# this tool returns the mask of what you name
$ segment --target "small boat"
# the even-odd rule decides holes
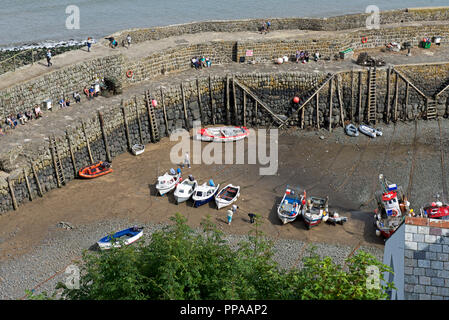
[[[382,236],[386,239],[390,237],[404,221],[406,215],[410,214],[410,204],[405,196],[401,186],[388,182],[381,173],[379,176],[382,188],[381,192],[376,193],[376,198],[378,206],[374,211],[375,215],[374,216],[377,236]]]
[[[198,185],[197,181],[193,178],[192,174],[191,176],[190,174],[189,179],[186,179],[177,185],[174,194],[175,199],[178,204],[186,201],[191,197]]]
[[[229,205],[235,202],[239,196],[240,194],[240,186],[234,186],[230,184],[226,186],[216,195],[215,200],[218,209],[220,209]]]
[[[116,234],[106,236],[99,240],[97,243],[100,249],[103,250],[111,249],[112,247],[116,248],[120,248],[122,244],[124,245],[128,245],[136,241],[143,236],[143,227],[130,227],[132,228],[125,229],[115,233]]]
[[[198,131],[196,138],[197,140],[218,142],[222,142],[237,141],[243,139],[249,135],[249,130],[245,127],[236,127],[229,126],[227,127],[217,127],[203,128]]]
[[[198,207],[207,203],[214,199],[214,198],[218,192],[219,188],[220,185],[215,186],[214,182],[211,180],[209,180],[209,184],[205,183],[197,187],[193,195],[192,194],[192,198],[194,202],[194,207]]]
[[[421,208],[421,216],[433,219],[449,220],[449,205],[440,201],[436,201],[431,203]]]
[[[359,136],[359,131],[356,126],[352,124],[348,124],[345,128],[345,130],[346,134],[352,137],[356,137]]]
[[[101,161],[97,163],[92,165],[81,168],[78,173],[80,177],[90,179],[105,175],[110,173],[114,171],[111,167],[111,163]]]
[[[132,153],[137,156],[138,155],[142,154],[145,150],[145,146],[141,144],[136,144],[132,146]]]
[[[328,216],[327,222],[332,224],[334,225],[339,224],[343,225],[349,219],[346,217],[340,217],[338,213],[336,212],[332,213],[329,213],[329,218]]]
[[[293,189],[287,188],[283,197],[278,207],[278,217],[284,224],[295,221],[301,211],[302,206],[306,203],[303,195],[296,193]]]
[[[358,129],[358,130],[364,134],[373,138],[374,138],[377,136],[382,136],[382,131],[379,129],[375,129],[365,125],[360,125]]]
[[[178,184],[178,183],[182,181],[181,172],[181,171],[178,167],[177,172],[172,168],[169,173],[166,172],[165,174],[159,177],[156,186],[156,188],[161,196],[162,196],[174,189]]]
[[[328,197],[324,198],[315,197],[311,196],[313,197],[308,198],[305,205],[303,206],[302,215],[307,228],[308,229],[318,225],[323,221],[326,222],[329,216],[328,213]]]

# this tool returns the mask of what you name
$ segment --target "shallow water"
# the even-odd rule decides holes
[[[446,0],[408,0],[404,1],[394,0],[322,0],[318,1],[300,0],[244,0],[229,0],[225,1],[209,0],[169,0],[163,1],[147,0],[0,0],[0,46],[15,45],[26,43],[39,43],[47,41],[74,40],[84,40],[89,36],[98,38],[123,29],[184,23],[195,21],[233,19],[263,17],[320,17],[363,12],[368,5],[374,4],[382,10],[388,10],[398,8],[429,6],[443,6],[448,4]],[[71,30],[66,28],[66,21],[69,15],[65,11],[68,5],[77,5],[80,10],[80,28]]]

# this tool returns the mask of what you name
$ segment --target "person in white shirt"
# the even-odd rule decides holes
[[[128,34],[126,38],[127,42],[128,48],[129,49],[131,42],[131,36]]]

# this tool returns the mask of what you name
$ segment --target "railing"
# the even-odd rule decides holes
[[[37,52],[33,49],[26,49],[28,50],[21,51],[18,53],[4,60],[0,61],[0,74],[5,73],[9,71],[15,71],[16,69],[17,68],[21,66],[30,64],[30,63],[27,63],[26,59],[27,55],[31,57],[31,63],[32,64],[34,64],[35,60],[35,56]],[[25,57],[25,59],[22,58]]]

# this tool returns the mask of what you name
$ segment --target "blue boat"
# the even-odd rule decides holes
[[[101,250],[111,249],[112,247],[119,248],[123,244],[128,245],[136,241],[143,236],[143,227],[130,227],[132,228],[125,229],[115,233],[116,234],[106,236],[100,239],[97,243]]]
[[[219,183],[216,187],[212,180],[209,180],[209,184],[205,183],[200,186],[196,188],[192,198],[194,202],[194,207],[198,207],[207,203],[213,200],[219,189]]]
[[[288,187],[287,188],[284,195],[278,207],[278,217],[284,224],[295,221],[301,211],[303,204],[304,196],[298,192],[296,192]]]

